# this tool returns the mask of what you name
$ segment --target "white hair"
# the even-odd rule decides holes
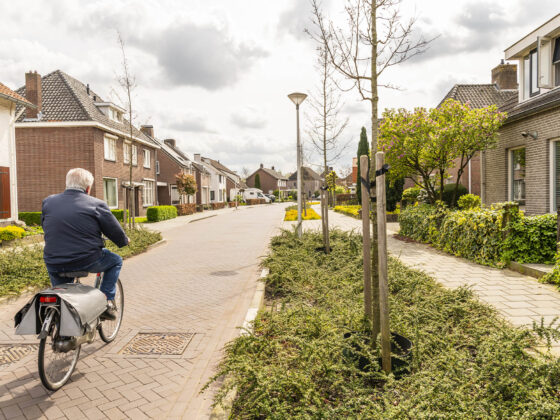
[[[94,179],[92,173],[82,168],[75,168],[70,170],[69,170],[66,176],[66,189],[80,189],[85,191],[87,188],[92,186]]]

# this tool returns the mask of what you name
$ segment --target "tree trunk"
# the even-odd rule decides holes
[[[377,53],[376,2],[372,2],[371,11],[371,38],[372,42],[371,63],[371,114],[372,132],[370,166],[370,174],[369,179],[374,181],[376,169],[375,155],[377,151],[378,123],[378,104],[377,61]],[[372,284],[372,311],[373,315],[372,332],[372,344],[375,345],[378,336],[380,332],[380,313],[379,290],[378,240],[377,217],[377,211],[376,206],[371,206],[372,235],[371,250]],[[375,188],[370,188],[371,198],[375,197]]]

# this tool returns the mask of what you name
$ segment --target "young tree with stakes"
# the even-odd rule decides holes
[[[120,45],[122,56],[122,74],[118,77],[118,81],[122,89],[125,91],[127,99],[127,107],[129,116],[128,120],[129,138],[130,143],[129,168],[128,202],[128,208],[127,210],[129,219],[128,220],[129,228],[135,227],[135,221],[134,217],[135,213],[135,209],[134,190],[132,177],[133,161],[132,154],[134,142],[133,137],[133,123],[132,92],[136,85],[134,76],[130,74],[128,61],[125,50],[125,44],[120,32],[117,31],[119,45]]]
[[[330,251],[328,216],[328,202],[325,198],[327,194],[327,176],[329,165],[336,161],[347,147],[348,143],[341,143],[341,136],[348,123],[348,118],[340,121],[339,114],[342,106],[341,101],[341,95],[337,93],[333,75],[334,70],[328,59],[324,45],[317,48],[318,53],[317,68],[320,74],[320,84],[316,94],[311,95],[309,102],[313,115],[307,115],[310,125],[308,133],[316,151],[321,154],[323,167],[323,189],[321,197],[323,241],[324,249],[327,255]]]
[[[395,88],[391,85],[380,83],[379,79],[388,68],[399,64],[425,51],[430,41],[413,33],[415,17],[404,22],[399,13],[398,6],[401,0],[346,0],[345,5],[347,20],[347,28],[336,27],[334,23],[324,15],[319,0],[311,0],[315,25],[318,29],[319,39],[325,45],[329,62],[350,83],[347,87],[341,86],[343,90],[357,90],[363,101],[368,101],[371,106],[371,139],[370,180],[375,176],[375,152],[377,152],[379,87]],[[374,314],[379,314],[379,289],[377,235],[377,216],[376,207],[372,206],[371,214],[373,239],[371,252]],[[376,338],[380,331],[379,316],[373,316],[372,337]]]

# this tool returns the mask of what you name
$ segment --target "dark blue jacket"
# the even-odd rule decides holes
[[[45,239],[44,260],[50,269],[62,268],[66,271],[81,268],[91,264],[101,258],[104,242],[101,235],[103,234],[120,247],[127,245],[127,238],[124,231],[104,201],[88,195],[84,191],[73,189],[68,189],[62,193],[50,196],[43,200],[42,209],[42,224]]]

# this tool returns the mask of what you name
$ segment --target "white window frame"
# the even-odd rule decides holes
[[[108,177],[103,177],[103,182],[104,200],[107,204],[110,209],[117,209],[118,207],[119,200],[118,195],[118,178]],[[105,194],[105,180],[114,180],[115,182],[115,189],[116,205],[114,206],[110,206],[106,199]]]
[[[551,213],[557,213],[557,207],[560,203],[556,203],[555,181],[556,177],[556,167],[555,163],[556,157],[556,149],[555,147],[556,143],[560,142],[560,138],[554,138],[549,143],[549,198],[550,196],[549,204],[549,208]]]
[[[514,201],[513,198],[513,152],[516,150],[525,149],[525,160],[526,158],[525,167],[525,171],[527,171],[527,145],[523,145],[507,149],[507,160],[508,158],[507,165],[507,183],[508,189],[507,187],[508,195],[506,201]],[[525,204],[521,205],[520,203],[520,207],[525,207],[527,199],[525,199]]]
[[[156,166],[156,174],[159,175],[160,173],[160,162],[158,161],[155,162]]]
[[[144,190],[142,195],[143,201],[143,207],[149,207],[154,205],[155,199],[155,180],[151,179],[145,179],[147,178],[143,179],[144,186]],[[151,197],[148,197],[147,191],[151,191]],[[147,198],[151,198],[151,202],[147,202]],[[147,188],[148,185],[152,186],[150,187],[152,188]]]
[[[130,164],[131,148],[131,143],[127,141],[123,142],[123,162],[126,164]]]
[[[138,156],[137,149],[138,149],[136,145],[132,144],[131,147],[132,160],[132,164],[133,166],[137,166],[138,164]]]
[[[151,151],[148,149],[143,149],[143,167],[149,169],[151,168]]]
[[[116,145],[118,137],[112,135],[106,134],[104,134],[104,159],[110,161],[116,162],[117,161],[116,156]]]

